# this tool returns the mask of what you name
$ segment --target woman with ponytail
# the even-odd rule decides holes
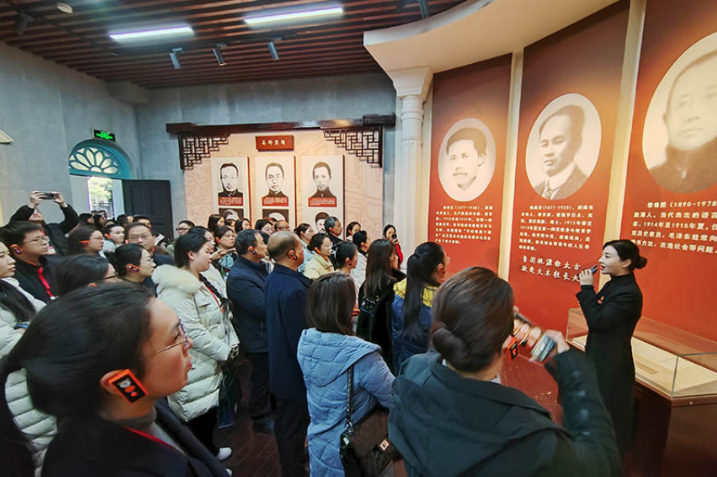
[[[409,359],[394,382],[393,406],[389,418],[389,436],[404,460],[408,477],[506,476],[517,477],[548,476],[555,477],[621,477],[620,459],[610,419],[601,401],[593,373],[583,354],[570,348],[559,332],[545,331],[557,344],[545,366],[557,382],[565,427],[557,425],[546,410],[521,391],[501,384],[500,376],[506,349],[512,342],[514,297],[510,285],[486,268],[474,267],[462,271],[443,284],[436,292],[432,308],[433,326],[432,342],[435,350]]]
[[[32,477],[32,457],[26,442],[9,413],[5,384],[10,373],[25,371],[33,405],[62,423],[56,436],[48,448],[42,472],[43,477],[93,477],[98,476],[129,477],[226,477],[227,471],[178,420],[164,402],[163,398],[183,388],[187,382],[187,374],[192,365],[189,351],[192,345],[177,315],[165,304],[151,297],[144,289],[115,282],[96,287],[84,287],[50,303],[38,313],[11,352],[0,361],[0,474],[4,477]]]
[[[218,448],[213,442],[213,431],[217,424],[220,399],[220,389],[223,377],[222,364],[232,360],[237,355],[239,342],[232,324],[228,301],[220,291],[225,285],[220,277],[217,283],[202,274],[211,268],[211,252],[214,246],[213,239],[208,240],[204,234],[190,232],[180,237],[175,244],[175,266],[167,265],[158,267],[152,277],[157,286],[158,297],[170,305],[182,319],[188,334],[195,342],[191,354],[195,365],[189,373],[189,382],[183,389],[169,396],[169,404],[178,416],[182,419],[206,447],[222,461],[231,455],[231,448]]]
[[[427,242],[418,246],[407,262],[407,278],[394,285],[395,294],[392,306],[392,331],[393,369],[398,371],[405,360],[416,354],[426,353],[428,346],[428,340],[431,323],[431,308],[434,292],[445,279],[446,269],[448,260],[441,246],[433,242]]]
[[[597,294],[594,287],[593,271],[586,269],[579,274],[581,289],[577,296],[589,329],[585,351],[588,358],[594,365],[601,394],[613,421],[620,451],[625,453],[630,447],[632,425],[633,391],[635,373],[631,343],[632,335],[642,312],[643,299],[641,291],[635,279],[634,270],[644,268],[648,260],[641,256],[638,247],[631,240],[613,240],[604,244],[602,256],[599,261],[602,275],[610,275],[610,279]]]
[[[10,353],[22,336],[36,312],[42,308],[45,304],[22,290],[13,278],[15,270],[15,261],[4,244],[0,243],[0,359]],[[13,417],[19,425],[22,433],[30,442],[35,473],[39,475],[47,447],[56,431],[55,420],[33,407],[27,387],[26,374],[22,370],[9,375],[6,387],[6,399]],[[0,466],[6,456],[0,454]]]

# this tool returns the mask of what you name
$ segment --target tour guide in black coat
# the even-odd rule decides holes
[[[634,330],[642,312],[643,299],[641,291],[635,279],[634,273],[618,276],[613,276],[596,295],[593,285],[582,285],[577,297],[589,328],[585,352],[594,366],[599,388],[605,405],[613,420],[619,448],[623,452],[629,450],[632,426],[633,390],[635,379],[635,371],[632,352],[631,341]]]
[[[609,418],[600,400],[595,380],[585,357],[578,350],[569,350],[555,356],[546,366],[557,382],[564,415],[564,429],[553,422],[549,413],[536,402],[519,390],[494,382],[466,378],[444,365],[439,354],[434,352],[413,356],[403,365],[401,373],[394,382],[394,405],[389,417],[389,437],[405,459],[408,477],[469,477],[479,476],[532,477],[537,476],[564,477],[616,477],[620,475],[620,460]]]

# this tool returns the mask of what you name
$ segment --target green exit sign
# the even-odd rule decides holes
[[[109,141],[116,142],[116,138],[114,133],[109,132],[100,130],[93,130],[93,134],[94,138],[99,139],[101,139]]]

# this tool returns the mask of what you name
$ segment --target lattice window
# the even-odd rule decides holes
[[[74,175],[107,177],[117,179],[129,179],[130,176],[124,152],[119,147],[102,144],[96,141],[84,141],[73,148],[68,162],[70,174]]]
[[[326,139],[331,141],[349,153],[370,164],[375,167],[382,167],[383,127],[377,126],[375,127],[370,127],[339,129],[328,129],[324,130],[324,135]]]
[[[229,134],[210,137],[205,137],[182,135],[179,136],[180,148],[180,167],[183,169],[192,169],[195,164],[201,164],[202,159],[207,159],[212,153],[219,151],[221,145],[227,145]]]

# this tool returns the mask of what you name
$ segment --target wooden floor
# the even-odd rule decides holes
[[[241,378],[245,390],[243,403],[238,412],[237,421],[233,427],[216,431],[216,442],[222,446],[230,446],[233,450],[233,454],[224,464],[233,471],[233,476],[250,477],[280,477],[281,473],[275,440],[272,435],[253,433],[248,409],[246,405],[248,394],[246,387],[250,367],[247,364],[241,367]],[[505,360],[502,375],[503,384],[521,389],[553,414],[559,423],[562,416],[560,407],[557,403],[557,387],[553,379],[542,366],[531,363],[520,355],[515,361]],[[394,467],[394,477],[402,477],[406,475],[401,461]]]

